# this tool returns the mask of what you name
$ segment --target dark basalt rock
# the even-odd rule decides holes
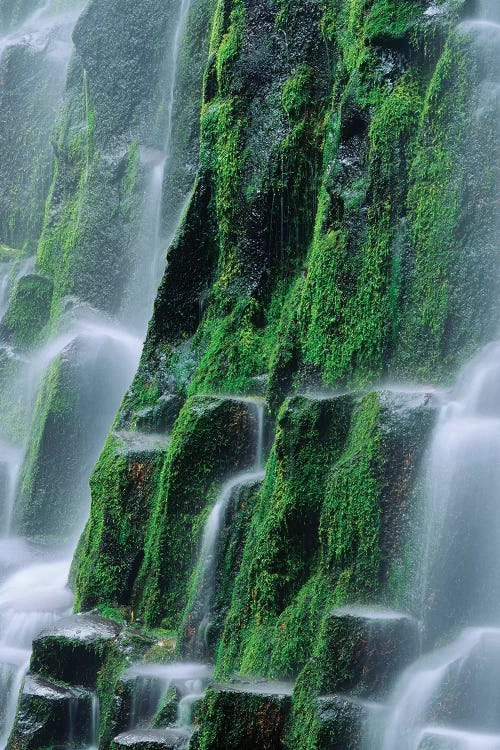
[[[342,695],[328,695],[317,698],[317,711],[319,720],[318,745],[322,750],[358,750],[361,741],[363,726],[369,715],[375,710],[379,710],[381,705]]]
[[[92,688],[96,686],[97,675],[121,630],[120,626],[116,623],[96,615],[77,615],[60,620],[52,627],[46,630],[34,641],[31,668],[32,672],[68,683]]]
[[[171,429],[182,407],[183,399],[179,396],[175,394],[165,394],[160,397],[155,405],[144,409],[139,412],[136,417],[136,428],[141,431],[148,432],[162,432]]]
[[[330,686],[332,690],[353,691],[359,695],[378,695],[387,693],[391,686],[396,675],[418,655],[419,641],[417,622],[407,615],[378,608],[351,606],[332,611],[326,622],[327,638],[330,644],[331,654]]]
[[[190,744],[190,750],[234,750],[283,750],[285,735],[291,709],[292,684],[272,681],[249,681],[239,680],[233,683],[222,685],[215,685],[209,688],[196,718],[196,723],[200,723],[200,729],[193,737]]]
[[[126,748],[132,748],[132,750],[183,750],[187,748],[190,736],[188,732],[178,729],[161,728],[163,729],[138,729],[122,733],[114,738],[111,746],[112,750],[123,750]]]
[[[15,724],[9,742],[9,747],[18,750],[35,750],[42,747],[58,747],[70,745],[84,745],[90,743],[91,721],[92,710],[91,705],[91,694],[84,690],[66,687],[49,681],[37,676],[28,676],[25,680],[21,695]]]

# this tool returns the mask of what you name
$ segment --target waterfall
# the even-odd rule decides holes
[[[259,483],[264,478],[263,461],[264,427],[264,401],[256,399],[248,399],[249,407],[255,416],[256,423],[255,450],[252,470],[239,473],[227,480],[220,491],[219,495],[210,512],[204,527],[198,560],[194,594],[190,608],[190,624],[192,628],[198,622],[194,647],[197,652],[207,650],[208,633],[213,621],[213,601],[215,593],[217,558],[218,545],[221,531],[227,512],[229,504],[235,493],[239,488]]]
[[[173,688],[175,695],[174,699],[178,701],[177,716],[177,726],[184,729],[189,728],[191,723],[191,714],[193,703],[202,697],[206,687],[212,676],[212,668],[206,664],[186,662],[168,664],[150,663],[138,663],[127,669],[122,678],[131,685],[132,697],[129,724],[129,730],[146,727],[150,725],[156,713],[160,710],[169,690]]]
[[[264,479],[263,460],[265,424],[265,401],[257,398],[241,398],[246,404],[255,421],[253,454],[251,458],[252,468],[234,475],[224,483],[210,512],[203,530],[200,550],[197,562],[193,596],[189,608],[190,627],[196,625],[195,637],[188,647],[189,654],[207,654],[207,634],[213,622],[213,610],[218,559],[217,554],[221,534],[230,501],[239,488],[256,484]],[[123,679],[133,682],[129,727],[129,732],[149,726],[162,705],[170,689],[174,688],[177,707],[176,729],[189,734],[193,729],[193,714],[195,705],[202,699],[212,675],[212,667],[208,664],[185,661],[168,665],[149,663],[139,663],[128,669]]]
[[[366,750],[423,750],[428,747],[455,750],[474,750],[500,747],[500,583],[496,572],[500,567],[500,341],[486,347],[464,370],[455,389],[443,407],[430,447],[426,470],[423,539],[420,555],[421,563],[417,577],[415,610],[423,617],[424,643],[431,645],[462,627],[462,632],[448,645],[425,654],[404,673],[395,688],[385,714],[369,723]]]
[[[173,195],[168,195],[168,202],[164,202],[164,193],[165,181],[171,167],[174,145],[174,137],[175,107],[181,46],[190,7],[190,0],[180,0],[179,10],[165,76],[167,80],[164,95],[164,119],[163,138],[156,148],[141,146],[140,151],[140,161],[146,172],[146,183],[144,193],[143,212],[139,226],[137,264],[124,307],[123,315],[133,329],[144,331],[151,314],[153,300],[164,270],[166,251],[172,241],[188,199],[188,194],[180,201]],[[152,258],[145,269],[143,253],[147,253]]]
[[[163,258],[167,240],[161,230],[163,185],[174,139],[173,133],[179,52],[189,9],[189,0],[181,0],[176,27],[172,31],[172,52],[169,57],[166,88],[167,120],[163,133],[163,150],[152,169],[152,189],[156,197],[153,212],[155,242],[136,242],[135,256],[141,272],[133,295],[139,300],[142,309],[133,316],[124,304],[119,320],[112,320],[76,299],[72,299],[63,313],[51,338],[35,351],[18,352],[3,345],[2,354],[13,359],[15,368],[8,384],[27,417],[24,433],[29,433],[35,424],[44,384],[58,362],[68,363],[71,371],[78,371],[78,396],[81,409],[74,431],[77,461],[58,460],[63,483],[67,486],[68,510],[63,520],[67,528],[67,543],[52,546],[33,542],[29,518],[24,517],[20,501],[24,492],[23,471],[29,460],[30,444],[25,435],[20,445],[16,443],[7,420],[0,413],[0,496],[3,514],[0,535],[0,747],[5,748],[15,715],[19,690],[28,667],[33,639],[44,629],[71,611],[73,598],[66,584],[75,546],[88,515],[89,501],[88,481],[121,400],[136,371],[142,349],[142,337],[163,267]],[[0,39],[0,55],[10,46],[21,42],[45,51],[66,66],[72,49],[71,32],[79,13],[75,10],[58,15],[49,1]],[[32,269],[28,265],[15,261],[2,263],[0,274],[0,314],[5,314],[16,281]],[[95,695],[91,707],[90,746],[98,746],[99,705]],[[84,95],[87,135],[89,127],[89,81],[84,71]],[[149,203],[146,199],[142,226],[150,220]],[[154,267],[154,278],[148,279],[144,268]],[[85,174],[90,170],[87,159]],[[190,693],[191,682],[184,692]]]
[[[500,340],[483,348],[463,370],[455,387],[444,401],[425,461],[423,488],[424,495],[422,528],[416,552],[416,571],[413,606],[422,623],[424,654],[404,672],[395,686],[386,708],[368,721],[364,741],[365,750],[500,750],[500,551]],[[496,0],[483,0],[480,4],[480,18],[463,23],[460,29],[484,50],[486,78],[480,83],[481,107],[486,101],[498,111],[500,44],[500,3]]]

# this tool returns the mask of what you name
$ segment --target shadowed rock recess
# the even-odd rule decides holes
[[[467,492],[477,503],[497,490],[469,479],[491,464],[473,462],[474,438],[463,455],[441,444],[454,438],[452,418],[493,418],[487,429],[498,431],[497,349],[483,348],[498,337],[500,319],[499,204],[500,172],[500,11],[487,0],[0,0],[0,645],[0,750],[499,750],[500,688],[480,691],[490,670],[500,673],[500,620],[489,611],[475,622],[474,575],[474,552],[467,535],[485,536],[485,561],[498,546],[489,521],[467,516]],[[468,469],[448,479],[443,520],[457,530],[443,541],[437,519],[440,469],[449,461]],[[424,655],[435,651],[443,678],[431,689]],[[490,722],[477,719],[475,702],[492,706]],[[487,375],[465,397],[475,366]],[[461,664],[467,665],[469,700],[463,697]],[[415,695],[414,725],[404,720]]]

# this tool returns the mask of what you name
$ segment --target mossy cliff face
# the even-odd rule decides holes
[[[263,482],[232,506],[217,551],[215,622],[208,648],[219,681],[238,674],[297,682],[276,738],[255,721],[263,705],[247,690],[234,747],[243,747],[250,727],[258,747],[316,750],[356,745],[363,704],[325,704],[326,694],[349,689],[357,700],[369,689],[384,697],[395,675],[388,669],[369,682],[374,653],[364,650],[366,621],[339,625],[338,608],[351,603],[404,607],[406,599],[408,526],[418,504],[418,468],[437,412],[432,390],[380,386],[381,381],[447,382],[470,353],[491,337],[498,317],[494,235],[499,168],[497,107],[482,88],[487,55],[461,19],[474,10],[472,3],[366,0],[248,2],[231,0],[211,8],[211,32],[201,109],[199,162],[194,189],[168,257],[140,365],[92,479],[92,512],[74,564],[78,608],[120,606],[148,625],[178,630],[181,652],[191,654],[190,611],[202,528],[224,478],[252,466],[255,436],[254,411],[236,396],[266,394],[272,436]],[[123,285],[130,270],[118,233],[122,223],[133,226],[129,187],[142,179],[138,147],[125,140],[122,119],[138,127],[135,108],[142,94],[132,81],[119,108],[97,62],[100,41],[86,35],[104,9],[92,2],[75,33],[78,55],[69,80],[75,91],[89,91],[88,99],[70,98],[51,204],[55,210],[42,238],[39,270],[50,277],[59,262],[65,270],[55,282],[52,315],[70,291],[116,310],[117,300],[108,292],[110,273]],[[200,711],[201,727],[193,741],[199,750],[221,747],[224,721],[239,703],[214,687]],[[110,222],[106,203],[96,209],[92,184],[109,178],[117,211]],[[409,657],[384,630],[376,650],[393,655],[399,669]],[[98,226],[96,241],[87,229],[82,260],[73,253],[80,238],[66,227]],[[154,448],[126,441],[149,439],[157,430],[169,442]],[[98,258],[106,270],[90,285],[84,281]]]
[[[146,289],[144,267],[152,264],[151,238],[141,234],[153,168],[168,146],[170,159],[164,170],[164,185],[158,184],[156,200],[165,215],[157,219],[167,235],[192,187],[198,152],[198,118],[210,2],[194,1],[177,41],[190,30],[175,66],[173,62],[175,28],[179,21],[179,5],[154,1],[138,4],[89,2],[84,10],[69,0],[52,0],[49,11],[58,21],[46,39],[32,34],[30,14],[47,12],[38,3],[13,4],[1,3],[5,26],[14,29],[0,60],[4,72],[0,86],[5,124],[0,141],[0,169],[7,170],[0,205],[0,244],[20,249],[11,253],[19,267],[36,250],[23,271],[12,270],[10,303],[0,328],[3,432],[26,452],[16,506],[16,528],[32,537],[68,540],[81,530],[88,507],[88,478],[137,363],[137,344],[114,329],[114,317],[143,335],[154,290]],[[31,384],[26,382],[23,358],[51,340],[43,369],[50,365],[30,403],[24,396]],[[61,334],[75,345],[52,361],[49,356],[54,337]],[[182,109],[169,99],[177,91],[184,104]],[[61,514],[69,499],[75,514]],[[164,249],[159,244],[157,263],[161,269]],[[169,200],[161,202],[163,188],[168,191]],[[19,30],[26,19],[26,38]],[[89,379],[88,365],[96,377]],[[71,29],[74,24],[72,56]]]

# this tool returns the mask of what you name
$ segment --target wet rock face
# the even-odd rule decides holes
[[[93,513],[82,538],[76,561],[83,560],[76,574],[77,600],[81,609],[89,609],[104,601],[127,605],[131,600],[134,582],[143,560],[146,527],[159,481],[159,476],[167,451],[166,436],[132,432],[111,433],[91,479],[91,490],[93,502]]]
[[[55,359],[43,378],[25,460],[21,474],[21,483],[16,504],[15,521],[18,531],[28,536],[63,541],[73,536],[84,523],[89,500],[88,477],[97,458],[122,392],[126,387],[130,373],[130,356],[125,344],[111,335],[99,331],[77,335]]]
[[[48,323],[53,291],[53,280],[37,274],[28,274],[20,279],[16,286],[8,309],[0,327],[0,336],[8,342],[23,349],[37,343],[44,326]]]
[[[159,729],[137,730],[125,732],[114,738],[111,746],[112,750],[186,750],[189,740],[189,733],[181,730],[163,728]]]
[[[88,688],[95,688],[98,674],[121,630],[120,625],[95,615],[79,615],[62,619],[51,628],[44,631],[34,642],[31,663],[31,671],[44,677],[53,678],[74,685],[81,685]]]
[[[135,420],[137,429],[140,431],[156,433],[165,431],[171,429],[179,413],[183,403],[183,399],[179,396],[175,394],[164,394],[158,400],[155,405],[146,408],[138,412]]]
[[[175,3],[156,0],[147,0],[138,4],[132,1],[114,0],[104,3],[93,0],[80,18],[73,34],[74,42],[92,82],[93,97],[101,138],[119,135],[133,127],[137,128],[150,119],[154,112],[156,87],[159,81],[165,53],[165,43],[176,12]]]
[[[199,731],[193,737],[190,744],[190,750],[262,750],[284,750],[285,746],[284,741],[291,708],[292,684],[262,681],[253,682],[249,680],[223,685],[216,685],[209,688],[196,719],[201,725]]]
[[[376,705],[360,700],[340,695],[322,696],[317,699],[318,731],[318,746],[323,750],[359,750],[361,743],[364,725],[371,711],[376,710]]]
[[[400,671],[417,657],[419,648],[419,636],[417,622],[410,617],[403,614],[380,608],[353,606],[332,611],[327,618],[325,626],[327,639],[331,650],[331,665],[327,679],[328,689],[334,692],[352,692],[356,694],[370,697],[387,694]]]
[[[36,750],[42,747],[58,747],[70,744],[82,745],[89,744],[92,721],[91,694],[81,689],[66,687],[37,676],[27,676],[22,690],[18,711],[13,731],[9,741],[9,747],[13,750]]]

